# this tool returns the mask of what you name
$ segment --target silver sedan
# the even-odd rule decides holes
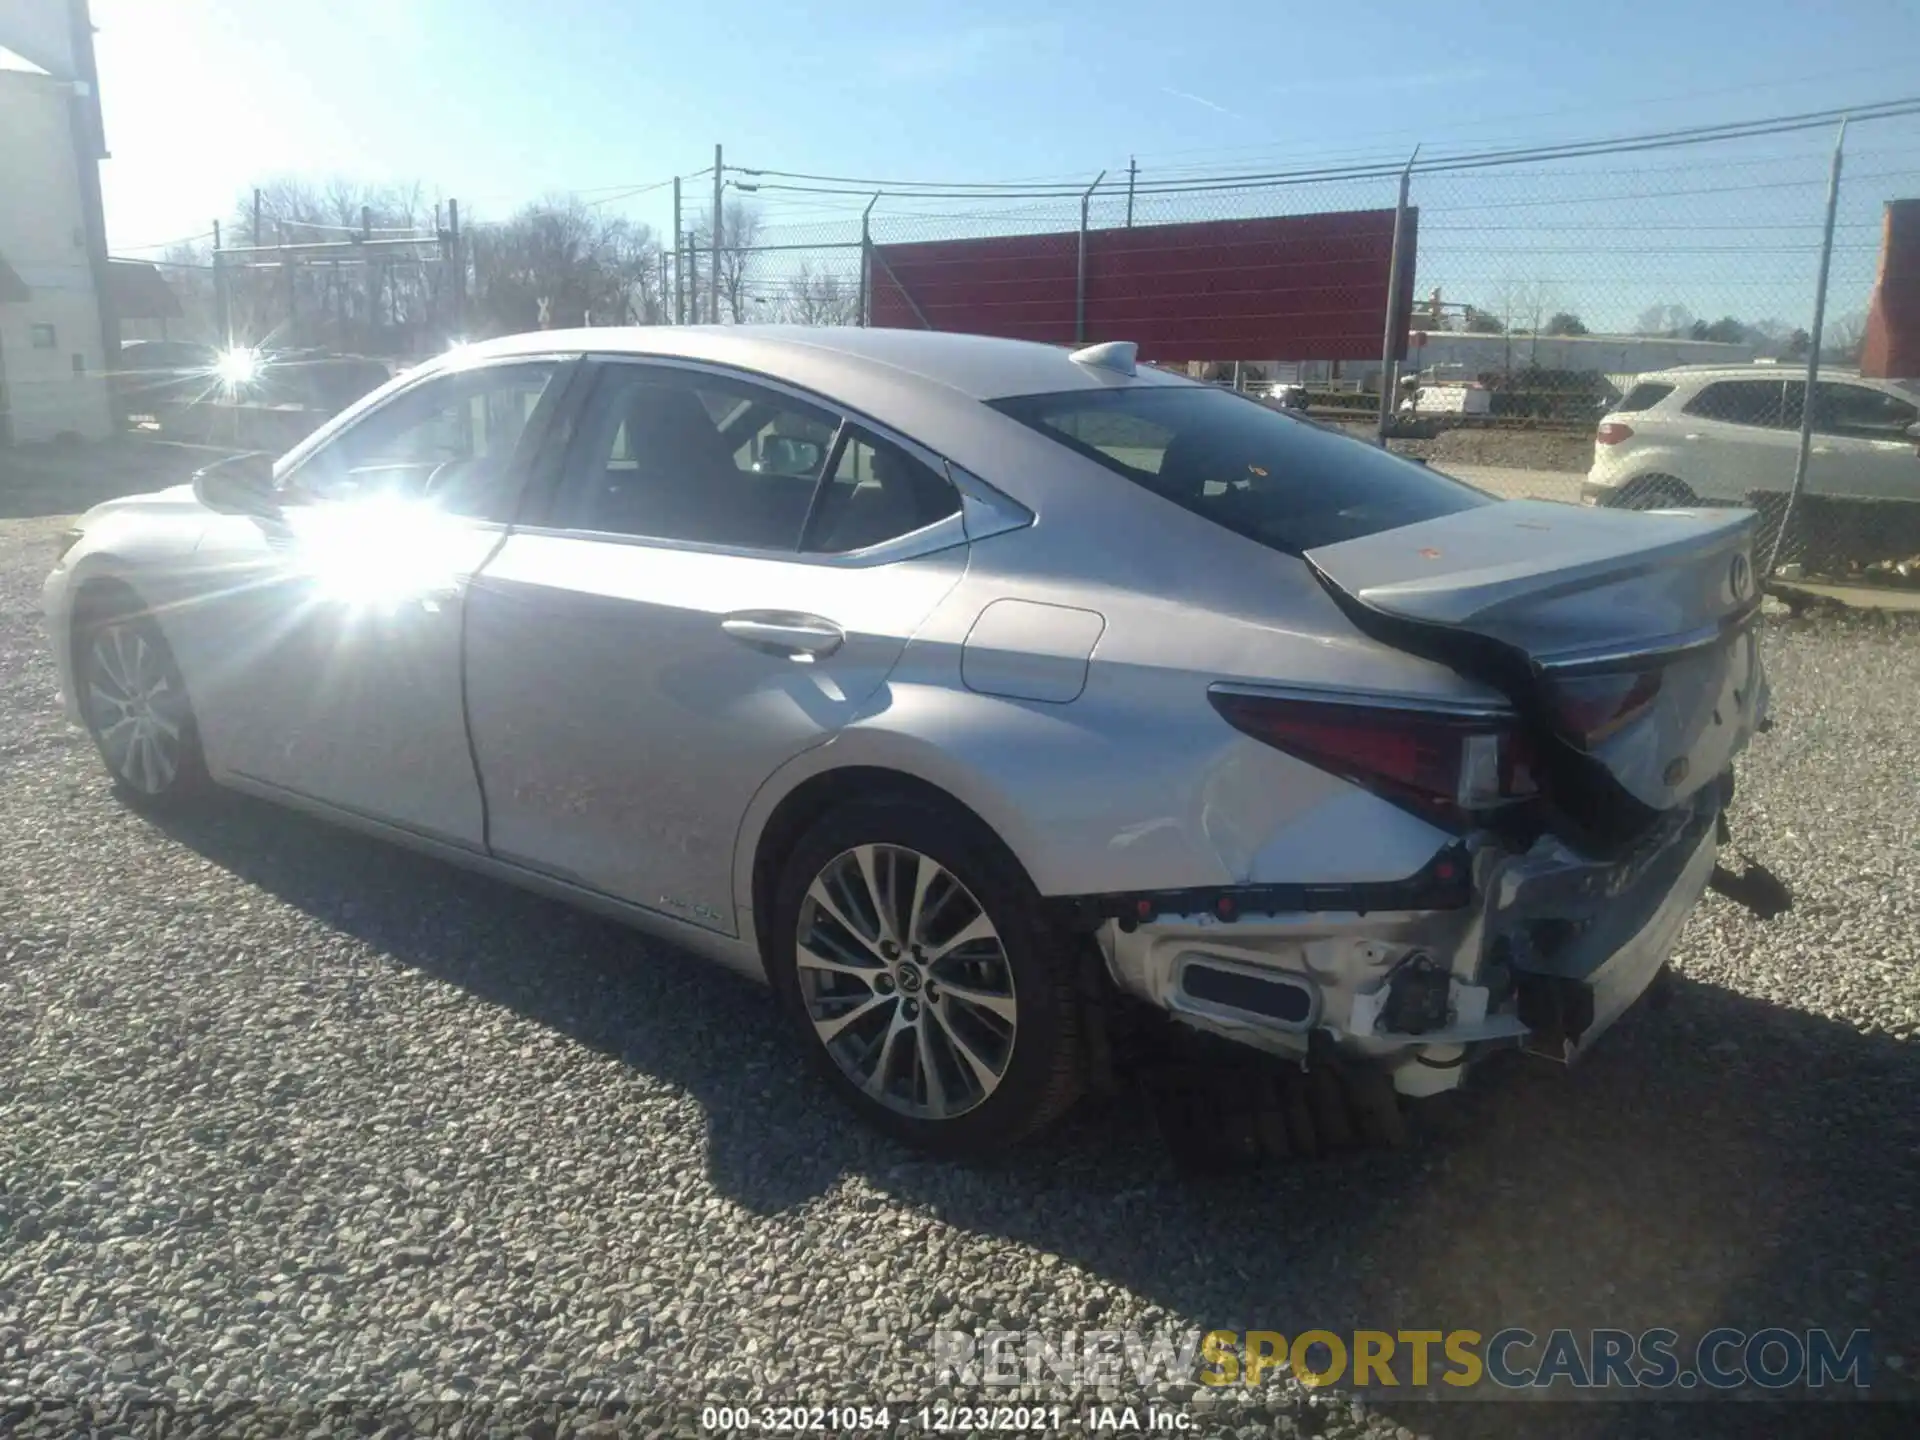
[[[270,798],[615,915],[768,979],[827,1082],[872,1121],[911,1142],[954,1153],[1011,1143],[1066,1110],[1123,1016],[1134,1034],[1203,1032],[1303,1066],[1329,1061],[1405,1098],[1451,1087],[1480,1055],[1518,1044],[1571,1059],[1648,987],[1712,871],[1733,760],[1765,713],[1746,511],[1626,513],[1493,499],[1328,427],[1136,364],[1124,343],[1079,350],[928,332],[740,329],[549,331],[469,347],[396,378],[271,464],[249,457],[205,470],[191,486],[97,506],[69,536],[44,598],[70,715],[90,730],[118,787],[138,805],[185,804],[211,782]]]

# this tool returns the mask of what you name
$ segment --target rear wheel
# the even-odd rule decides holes
[[[194,716],[183,679],[163,636],[150,616],[122,606],[87,624],[78,637],[76,683],[82,715],[118,791],[133,804],[161,807],[181,802],[206,789],[207,777]]]
[[[918,802],[854,803],[831,812],[801,838],[783,869],[766,946],[768,968],[787,1014],[831,1086],[869,1122],[909,1144],[943,1154],[977,1154],[1008,1146],[1061,1115],[1078,1095],[1080,1081],[1078,1012],[1064,945],[1043,919],[1033,885],[996,839],[975,824]]]
[[[1663,475],[1645,475],[1633,478],[1620,488],[1613,502],[1613,507],[1635,510],[1650,510],[1697,505],[1698,500],[1689,486],[1675,477]]]

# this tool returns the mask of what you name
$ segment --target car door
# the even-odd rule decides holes
[[[1700,497],[1738,503],[1751,491],[1784,493],[1791,485],[1796,461],[1800,398],[1805,383],[1780,377],[1712,381],[1690,400],[1672,422],[1682,479]]]
[[[185,626],[208,753],[218,767],[240,777],[476,850],[484,843],[483,804],[466,737],[461,675],[463,607],[469,580],[501,541],[523,482],[525,452],[565,362],[542,359],[465,368],[402,389],[308,454],[281,478],[278,512],[266,517],[221,516],[208,526],[196,554],[198,599]]]
[[[937,458],[851,422],[827,405],[782,388],[696,365],[608,361],[599,368],[542,523],[517,527],[475,581],[469,601],[467,690],[472,739],[488,805],[488,844],[494,855],[724,933],[736,933],[731,874],[737,835],[751,796],[780,764],[829,738],[875,698],[908,638],[963,573],[967,553],[958,497]]]
[[[1864,385],[1822,380],[1815,387],[1814,432],[1809,459],[1808,488],[1812,493],[1860,498],[1920,500],[1920,454],[1906,430],[1920,418],[1920,407],[1889,392]]]

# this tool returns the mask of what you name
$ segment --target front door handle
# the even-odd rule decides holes
[[[798,661],[809,661],[829,656],[841,647],[845,639],[845,632],[831,621],[815,615],[780,611],[744,611],[725,616],[721,628],[730,637],[751,648]]]

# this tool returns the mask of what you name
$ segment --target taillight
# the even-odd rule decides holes
[[[1621,422],[1609,421],[1600,424],[1597,429],[1596,440],[1599,445],[1613,445],[1631,438],[1634,432],[1630,426]]]
[[[1658,698],[1662,685],[1662,672],[1656,669],[1625,672],[1614,672],[1550,680],[1546,688],[1556,727],[1572,744],[1589,751],[1646,714]]]
[[[1537,791],[1524,739],[1511,719],[1333,700],[1325,701],[1215,691],[1209,696],[1216,710],[1238,730],[1385,798],[1425,818],[1455,829],[1463,826],[1470,814],[1531,796]]]

